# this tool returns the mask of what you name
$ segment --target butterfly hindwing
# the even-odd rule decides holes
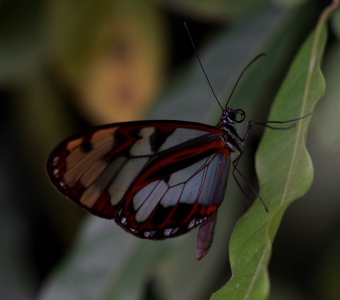
[[[95,215],[115,220],[124,229],[141,238],[162,239],[181,235],[201,224],[216,212],[223,199],[226,186],[230,154],[221,137],[221,129],[197,123],[170,121],[143,121],[120,123],[96,127],[80,135],[74,136],[64,141],[53,151],[48,160],[47,170],[51,180],[58,190],[68,198]]]

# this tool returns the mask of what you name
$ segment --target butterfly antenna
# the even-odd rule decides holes
[[[188,27],[185,21],[184,24],[184,25],[186,29],[190,40],[196,56],[200,65],[201,68],[204,74],[212,92],[215,98],[222,110],[224,109],[217,97],[214,91],[207,75],[204,69],[200,59],[194,43]]]
[[[265,56],[266,54],[264,53],[262,53],[258,55],[249,63],[248,64],[243,70],[237,80],[227,101],[226,106],[227,107],[230,100],[240,80],[245,72],[255,61],[261,57]]]

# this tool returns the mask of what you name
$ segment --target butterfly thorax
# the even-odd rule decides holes
[[[238,134],[235,127],[235,123],[242,123],[245,119],[245,113],[242,109],[238,109],[234,110],[227,107],[222,113],[222,115],[217,127],[223,131],[222,139],[226,145],[230,152],[235,152],[239,153],[242,152],[241,148],[244,143],[242,138]]]

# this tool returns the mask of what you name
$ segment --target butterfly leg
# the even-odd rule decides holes
[[[299,120],[306,117],[307,116],[304,117],[286,121],[248,121],[247,128],[246,132],[243,138],[240,138],[241,144],[245,145],[246,141],[248,138],[253,125],[259,125],[272,129],[285,130],[293,127],[297,124],[294,124],[290,126],[282,128],[283,127],[274,127],[268,124],[276,123],[280,124],[285,123],[287,123]],[[240,160],[244,152],[240,149],[237,149],[239,154],[236,158],[236,159],[232,161],[233,167],[232,175],[243,194],[244,194],[248,200],[248,198],[245,193],[235,175],[236,171],[243,179],[252,190],[257,197],[259,198],[263,205],[266,211],[269,212],[268,208],[264,201],[257,191],[256,190],[251,184],[248,180],[240,171],[237,167]]]
[[[306,115],[305,116],[289,120],[285,121],[249,121],[247,125],[247,129],[245,134],[242,140],[243,145],[244,145],[247,139],[252,128],[252,125],[257,124],[255,125],[260,125],[271,129],[280,130],[287,130],[297,125],[295,124],[293,124],[287,127],[275,127],[267,124],[282,124],[289,123],[303,119],[311,115],[311,113],[310,113]]]
[[[256,190],[251,184],[248,180],[240,171],[237,167],[240,160],[244,152],[242,151],[240,151],[238,156],[237,156],[235,160],[232,161],[233,167],[233,169],[232,174],[235,181],[242,192],[247,199],[249,204],[248,196],[247,198],[247,196],[240,184],[236,176],[235,177],[235,172],[237,172],[248,185],[252,190],[256,196],[260,199],[266,211],[269,212],[268,208],[262,198]]]
[[[271,129],[280,130],[286,130],[291,128],[295,126],[297,124],[293,124],[287,127],[275,127],[268,124],[283,124],[292,122],[300,120],[305,118],[311,115],[311,113],[308,114],[302,117],[285,121],[249,121],[247,125],[247,129],[245,134],[243,138],[239,138],[241,142],[242,145],[244,145],[249,136],[251,130],[253,125],[260,125]],[[239,174],[252,190],[256,196],[260,199],[266,211],[268,212],[268,209],[264,201],[257,191],[254,188],[247,179],[240,171],[237,167],[240,160],[244,152],[240,149],[239,148],[235,150],[240,154],[236,157],[236,159],[232,161],[233,167],[232,175],[243,194],[247,197],[245,193],[235,175],[235,171]]]

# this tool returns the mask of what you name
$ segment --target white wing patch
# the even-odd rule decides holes
[[[137,211],[136,216],[136,222],[144,222],[152,213],[159,203],[164,208],[176,206],[178,203],[193,204],[197,202],[202,205],[211,206],[215,194],[219,195],[221,191],[224,191],[225,185],[223,181],[227,170],[223,170],[225,166],[223,154],[213,154],[190,166],[172,174],[169,181],[161,180],[157,180],[149,184],[136,193],[133,199],[134,209]],[[215,172],[219,170],[222,172]],[[223,200],[218,198],[219,201]],[[214,192],[216,189],[217,193]]]
[[[139,208],[136,215],[136,221],[138,222],[142,222],[146,220],[158,204],[160,200],[168,188],[168,185],[162,180],[158,181],[156,187],[151,190],[151,194],[145,199],[140,199],[137,193],[133,200],[135,206],[135,199],[137,203],[143,201],[142,205]],[[145,189],[149,189],[150,184],[144,188]]]
[[[139,131],[139,135],[141,136],[141,139],[140,139],[134,143],[130,150],[130,154],[131,156],[150,155],[155,153],[151,150],[150,137],[155,131],[155,127],[145,127]]]
[[[182,184],[180,184],[170,188],[166,193],[160,203],[163,207],[175,206],[180,198],[182,192],[185,185],[183,182]]]
[[[226,183],[226,176],[227,172],[216,172],[216,170],[221,170],[226,168],[226,162],[223,155],[219,155],[213,159],[206,169],[206,180],[203,187],[200,198],[199,197],[198,203],[204,205],[209,205],[217,203],[212,203],[214,196],[217,192],[225,189]]]
[[[186,168],[185,168],[173,173],[170,177],[169,181],[169,185],[172,186],[176,185],[180,183],[185,182],[195,174],[198,170],[204,166],[207,160],[206,158],[202,160]]]
[[[199,197],[199,193],[201,190],[203,176],[204,170],[201,170],[201,171],[188,181],[186,184],[180,199],[182,203],[193,204],[196,202]]]
[[[180,144],[188,141],[208,134],[207,131],[202,131],[193,129],[181,128],[177,128],[166,140],[162,145],[159,150],[160,151],[166,150],[172,147],[177,146]]]
[[[147,157],[143,157],[141,158],[134,158],[129,160],[120,171],[115,179],[108,189],[108,191],[111,197],[111,205],[116,205],[122,198],[132,182],[146,164],[149,158]]]
[[[138,210],[140,207],[151,194],[156,186],[157,185],[159,184],[160,180],[158,180],[152,182],[137,192],[134,198],[133,199],[134,210]]]
[[[106,167],[106,168],[94,182],[86,189],[84,193],[80,199],[80,202],[88,207],[93,206],[98,199],[98,198],[107,187],[110,183],[115,177],[117,173],[127,160],[125,157],[120,157],[115,160]],[[112,201],[116,201],[114,198]],[[116,202],[118,203],[120,199]]]

